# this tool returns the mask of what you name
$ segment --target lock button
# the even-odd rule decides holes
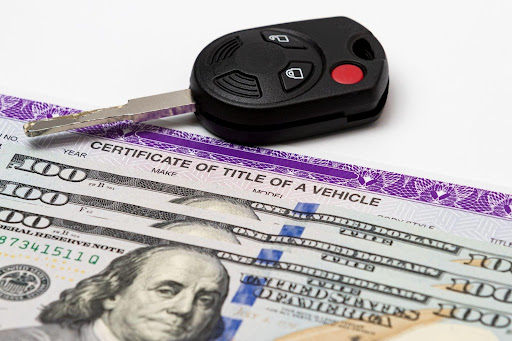
[[[287,33],[276,31],[265,31],[261,33],[263,37],[267,42],[271,42],[286,48],[295,48],[304,49],[306,48],[300,40],[294,36]]]
[[[280,73],[280,77],[283,88],[286,91],[290,91],[298,87],[306,82],[311,74],[313,70],[313,64],[308,62],[292,62]]]

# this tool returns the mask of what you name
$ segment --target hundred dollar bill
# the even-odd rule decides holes
[[[430,285],[432,292],[439,293],[438,289],[458,290],[461,284],[467,284],[466,288],[479,284],[489,284],[501,293],[496,296],[482,296],[487,302],[501,302],[512,303],[512,286],[508,285],[511,276],[506,267],[512,260],[510,253],[486,247],[480,243],[468,244],[462,240],[457,243],[442,241],[443,236],[438,236],[437,243],[445,246],[447,252],[440,252],[434,248],[425,248],[414,245],[399,245],[383,238],[351,240],[348,246],[346,238],[334,229],[327,229],[312,225],[279,225],[241,219],[228,216],[221,216],[217,213],[204,211],[196,208],[170,204],[167,211],[159,211],[154,209],[111,201],[105,199],[52,191],[39,187],[24,185],[17,187],[19,192],[30,191],[32,200],[39,193],[47,198],[68,198],[73,197],[81,204],[51,205],[42,209],[51,209],[60,214],[66,212],[89,219],[89,215],[116,223],[120,226],[132,224],[142,230],[146,228],[157,228],[195,235],[216,240],[221,236],[234,243],[245,245],[256,245],[263,248],[268,247],[282,251],[294,252],[321,262],[328,262],[362,271],[372,272],[385,277],[403,273],[405,280],[417,280],[419,276],[426,283]],[[84,210],[82,206],[92,202],[101,202],[105,209],[89,208]],[[15,198],[17,205],[27,199]],[[9,182],[4,188],[8,188],[17,183]],[[459,291],[470,295],[469,289]],[[497,268],[490,263],[501,264]],[[0,181],[0,188],[5,182]]]
[[[337,266],[289,253],[211,241],[158,229],[142,229],[126,224],[122,230],[111,226],[111,221],[89,217],[87,223],[76,221],[76,215],[62,211],[54,217],[54,209],[6,200],[0,211],[0,307],[0,340],[110,340],[113,336],[122,341],[135,340],[270,340],[274,339],[291,340],[317,339],[336,340],[401,340],[421,336],[428,339],[448,337],[452,340],[506,340],[510,334],[511,313],[503,308],[504,303],[486,307],[474,296],[462,296],[458,291],[445,291],[452,296],[441,299],[423,294],[428,285],[421,281],[401,281],[400,276],[384,277],[377,275],[354,276],[351,269],[340,270]]]
[[[251,192],[259,195],[305,202],[313,202],[344,207],[414,224],[421,227],[431,229],[437,228],[470,238],[507,246],[512,246],[512,195],[508,194],[391,172],[262,148],[247,147],[230,144],[216,139],[148,125],[135,125],[125,122],[83,129],[78,133],[69,133],[29,140],[22,133],[22,124],[28,120],[71,114],[78,111],[53,105],[0,95],[0,145],[17,144],[30,149],[40,149],[49,154],[54,153],[85,160],[92,165],[104,164],[116,169],[127,167],[142,170],[155,179],[164,178],[178,178],[204,183],[217,183],[230,190]]]
[[[107,196],[99,197],[104,191],[96,186],[85,186],[85,195],[61,191],[64,187],[68,187],[67,183],[58,182],[50,189],[12,181],[0,180],[0,195],[20,201],[41,203],[60,212],[69,212],[76,215],[90,215],[120,222],[122,227],[128,222],[141,228],[156,227],[178,231],[190,231],[195,230],[197,234],[209,237],[202,227],[213,226],[218,230],[230,232],[242,245],[257,244],[262,248],[271,247],[281,252],[290,250],[322,262],[329,262],[354,269],[358,272],[372,272],[380,276],[386,277],[403,274],[403,281],[414,281],[420,278],[424,282],[432,295],[446,295],[445,290],[458,291],[471,296],[471,289],[481,285],[489,285],[498,294],[482,296],[483,301],[492,306],[498,302],[512,303],[512,287],[508,285],[510,278],[511,253],[504,249],[431,231],[423,231],[425,235],[420,235],[408,225],[395,223],[391,224],[388,220],[380,219],[385,225],[374,224],[376,217],[366,215],[355,222],[375,227],[375,232],[381,232],[381,236],[352,231],[350,227],[325,226],[309,223],[301,225],[284,220],[282,226],[254,221],[246,221],[212,214],[181,205],[166,204],[163,210],[117,201]],[[140,193],[132,196],[139,202],[153,202],[153,198]],[[20,178],[34,178],[33,172],[13,172]],[[289,208],[291,215],[302,216],[306,221],[307,215]],[[51,164],[46,163],[34,169],[51,169]],[[250,205],[241,206],[240,212],[250,212]],[[131,196],[118,191],[116,196],[122,199]],[[117,187],[106,192],[111,193],[117,191]],[[352,240],[347,240],[350,235],[357,236]],[[47,175],[46,180],[53,181]],[[342,218],[349,222],[351,218]]]
[[[163,182],[152,180],[146,173],[134,170],[118,169],[114,171],[100,165],[91,166],[80,160],[60,157],[60,162],[55,161],[56,156],[44,156],[41,152],[31,151],[29,156],[24,149],[7,145],[0,157],[0,167],[6,168],[0,177],[4,180],[0,192],[0,196],[32,201],[55,206],[65,206],[69,211],[73,205],[75,214],[98,214],[103,209],[105,218],[112,217],[111,212],[117,212],[123,215],[139,216],[154,222],[167,220],[173,202],[196,207],[214,209],[218,212],[229,213],[276,223],[295,226],[306,225],[310,227],[317,226],[335,233],[334,238],[340,237],[386,245],[409,252],[414,253],[418,247],[430,249],[436,253],[448,255],[460,255],[462,251],[467,259],[477,251],[485,248],[482,244],[465,241],[461,244],[460,240],[442,233],[437,234],[430,230],[412,229],[408,225],[395,221],[322,205],[308,204],[296,204],[290,201],[267,198],[244,192],[232,193],[217,186],[187,182],[175,178],[167,179]],[[505,255],[505,249],[495,253]]]

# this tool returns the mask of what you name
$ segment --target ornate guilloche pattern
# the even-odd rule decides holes
[[[46,137],[36,142],[29,142],[21,133],[21,123],[28,120],[65,115],[79,111],[58,106],[4,95],[0,95],[0,140],[5,143],[13,142],[10,138],[31,147],[55,149],[65,146],[68,154],[74,155],[113,165],[125,164],[135,168],[142,169],[169,176],[182,176],[191,180],[214,182],[222,185],[278,198],[285,198],[306,202],[319,202],[348,208],[410,223],[423,228],[436,228],[471,238],[488,241],[500,245],[509,245],[512,241],[512,196],[508,194],[359,166],[263,148],[236,145],[217,139],[149,125],[136,125],[126,122],[81,129],[82,134],[70,134]]]

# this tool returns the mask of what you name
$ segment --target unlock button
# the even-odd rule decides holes
[[[289,91],[294,89],[305,83],[311,74],[313,69],[312,63],[304,62],[292,62],[280,73],[280,77],[283,87],[285,91]]]

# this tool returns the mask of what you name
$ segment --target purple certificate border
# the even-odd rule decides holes
[[[434,180],[321,159],[313,157],[264,148],[243,146],[229,143],[218,139],[166,128],[127,122],[120,122],[112,124],[77,130],[92,135],[172,152],[225,163],[273,172],[294,177],[342,186],[424,203],[498,217],[512,219],[512,195]],[[61,116],[78,112],[77,110],[40,102],[0,94],[0,117],[4,117],[24,121]]]

